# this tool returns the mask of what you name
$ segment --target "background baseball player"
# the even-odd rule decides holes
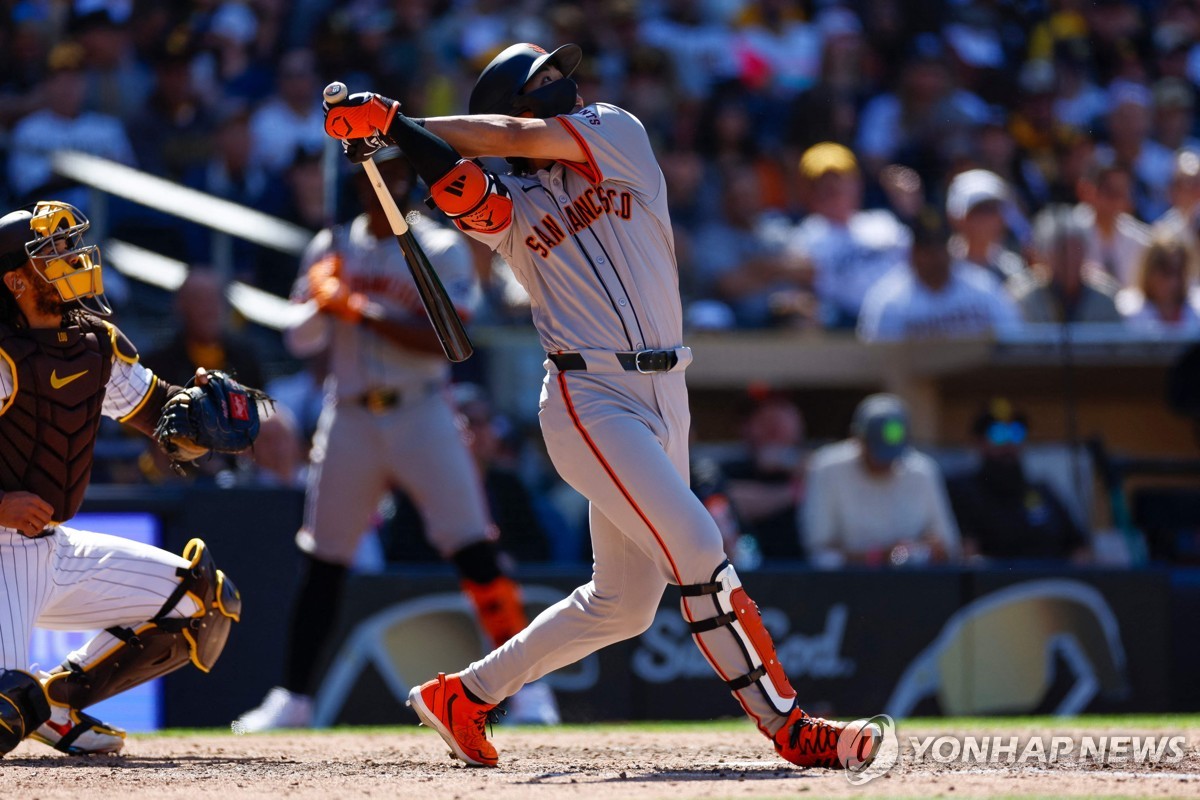
[[[547,355],[539,418],[549,454],[564,479],[589,499],[594,563],[593,580],[541,614],[516,637],[456,675],[439,677],[411,690],[410,702],[422,720],[440,733],[458,757],[473,765],[496,766],[497,752],[484,733],[488,711],[523,685],[611,643],[637,635],[650,625],[667,584],[680,585],[683,614],[703,655],[784,759],[803,766],[844,766],[836,747],[845,725],[809,717],[799,706],[760,615],[725,556],[717,524],[687,486],[689,410],[683,372],[692,354],[682,343],[682,312],[664,179],[641,123],[626,111],[601,102],[584,107],[569,76],[581,61],[581,48],[568,44],[550,53],[530,44],[507,47],[483,72],[472,91],[469,116],[416,120],[401,115],[398,103],[374,94],[358,94],[327,111],[326,132],[341,139],[366,139],[381,131],[405,152],[430,187],[433,199],[465,232],[502,254],[530,295],[534,322]],[[469,159],[488,155],[515,158],[516,175],[497,175]],[[874,752],[876,733],[870,728],[860,740]]]
[[[225,379],[198,371],[197,382],[206,386],[186,393],[161,381],[139,362],[137,351],[116,327],[95,314],[104,312],[99,251],[82,240],[89,223],[76,208],[59,202],[39,202],[30,210],[19,210],[0,219],[0,562],[0,755],[9,752],[28,736],[68,753],[116,752],[123,746],[125,733],[81,711],[88,706],[191,662],[207,672],[222,651],[231,625],[240,616],[240,598],[198,538],[190,541],[181,557],[147,545],[62,525],[77,513],[90,477],[95,437],[102,413],[149,434],[184,425],[191,411],[215,412],[205,395]],[[34,625],[55,630],[105,629],[48,673],[28,673],[29,639]],[[175,457],[190,460],[206,452],[203,437],[173,440],[163,434],[159,439]],[[242,392],[240,410],[256,428],[258,415]]]
[[[314,440],[304,523],[296,538],[306,562],[292,614],[283,686],[273,688],[260,706],[236,720],[234,729],[241,732],[311,725],[314,669],[332,630],[345,576],[381,498],[394,487],[404,489],[421,512],[430,544],[456,567],[481,624],[494,646],[500,645],[527,625],[517,583],[502,573],[480,479],[445,390],[450,370],[387,220],[364,173],[356,169],[355,183],[364,212],[348,225],[322,230],[309,245],[292,298],[312,311],[286,333],[288,346],[300,357],[331,347],[325,404]],[[409,227],[435,267],[461,316],[468,317],[479,296],[467,245],[459,234],[424,217],[414,216]],[[393,149],[375,155],[384,179],[402,207],[413,186],[412,167]],[[548,688],[540,684],[525,691],[512,710],[513,719],[557,721],[557,710]]]

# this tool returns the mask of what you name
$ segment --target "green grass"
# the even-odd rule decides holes
[[[1016,733],[1049,729],[1061,730],[1079,728],[1129,730],[1150,730],[1160,732],[1200,729],[1200,714],[1135,714],[1131,715],[1085,715],[1070,717],[1036,716],[1010,717],[975,717],[915,718],[898,720],[899,732],[1012,732]],[[751,729],[751,723],[741,717],[708,721],[644,721],[621,723],[570,724],[544,729],[549,736],[556,731],[584,731],[600,733],[640,732],[663,733],[702,732],[737,732]],[[326,732],[381,733],[403,733],[417,731],[414,725],[331,728]],[[180,728],[140,736],[213,736],[230,734],[229,728],[208,728],[186,729]],[[500,724],[496,732],[517,728]],[[291,731],[275,732],[286,735]],[[540,730],[535,727],[522,730]]]

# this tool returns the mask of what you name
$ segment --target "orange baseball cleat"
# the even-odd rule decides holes
[[[865,766],[874,758],[882,739],[881,735],[876,726],[861,722],[849,723],[836,722],[810,716],[797,706],[793,709],[784,726],[775,735],[773,741],[778,754],[788,761],[802,767],[816,767],[832,769],[847,769],[847,760],[853,760],[856,766]]]
[[[485,729],[494,706],[474,702],[467,694],[459,677],[439,673],[438,677],[412,689],[409,694],[408,704],[419,716],[423,724],[436,730],[451,748],[455,756],[472,766],[496,767],[498,762],[498,753],[486,736]]]

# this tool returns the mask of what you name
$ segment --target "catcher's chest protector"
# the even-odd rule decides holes
[[[81,505],[90,477],[95,439],[100,422],[102,402],[112,368],[112,345],[106,328],[98,321],[85,320],[66,329],[18,330],[0,324],[0,359],[6,360],[15,377],[14,393],[0,405],[0,490],[33,492],[54,507],[53,521],[62,522],[73,517]]]

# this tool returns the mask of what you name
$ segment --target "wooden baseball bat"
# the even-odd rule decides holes
[[[447,358],[456,363],[464,361],[473,354],[474,349],[463,323],[441,281],[407,224],[396,202],[384,182],[377,166],[372,159],[366,159],[362,164],[408,265],[425,309]],[[324,101],[332,106],[344,101],[349,94],[346,84],[334,81],[324,89]]]

